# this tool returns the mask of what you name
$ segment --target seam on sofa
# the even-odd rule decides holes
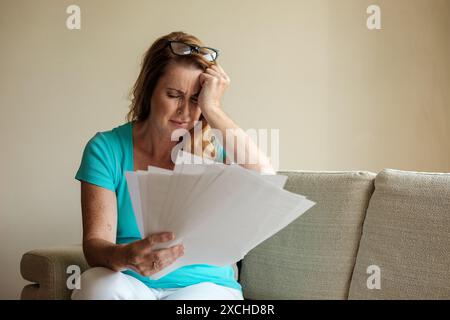
[[[353,278],[354,272],[356,267],[357,259],[360,249],[361,240],[363,235],[365,220],[366,220],[367,212],[368,209],[370,204],[370,201],[375,191],[375,179],[372,181],[370,197],[369,197],[365,207],[364,212],[363,218],[361,226],[361,231],[359,239],[357,245],[356,256],[355,254],[353,266],[351,274],[349,281],[349,284],[347,292],[347,300],[348,300],[350,293],[350,289]]]
[[[409,175],[421,175],[440,176],[450,176],[450,173],[442,172],[429,172],[413,171],[403,170],[390,168],[386,168],[381,171],[380,172],[380,173],[384,171],[384,172],[399,173]]]
[[[319,174],[324,174],[322,173],[331,174],[345,175],[352,174],[358,175],[363,174],[367,174],[375,176],[378,174],[376,173],[365,170],[358,170],[338,171],[336,170],[330,171],[304,170],[281,170],[276,172],[278,173],[276,174],[293,173],[298,173]]]

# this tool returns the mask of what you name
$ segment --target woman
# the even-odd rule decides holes
[[[141,239],[132,208],[124,175],[125,171],[146,170],[149,165],[169,169],[174,169],[171,152],[178,142],[171,134],[178,129],[193,130],[198,120],[202,121],[203,134],[213,128],[225,137],[247,142],[244,150],[234,147],[224,150],[220,144],[205,138],[205,133],[200,140],[192,140],[189,145],[200,144],[202,152],[210,146],[214,146],[213,156],[218,160],[222,160],[227,152],[236,159],[241,151],[250,158],[256,156],[256,163],[243,163],[244,167],[254,170],[274,172],[267,158],[248,137],[220,108],[221,99],[230,82],[229,78],[216,61],[218,50],[204,47],[202,42],[194,36],[181,32],[173,32],[156,40],[145,55],[140,73],[134,87],[131,107],[128,116],[128,122],[109,131],[97,133],[86,145],[76,179],[80,180],[83,223],[83,250],[88,263],[92,267],[81,275],[81,288],[73,291],[72,299],[243,299],[241,285],[235,280],[233,266],[221,267],[203,264],[183,266],[155,281],[148,277],[169,265],[184,253],[182,244],[159,250],[152,249],[153,245],[171,240],[176,236],[170,230]],[[232,136],[226,136],[226,129],[231,129]]]

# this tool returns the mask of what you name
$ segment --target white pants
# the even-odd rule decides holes
[[[82,273],[80,281],[80,289],[74,289],[71,296],[72,300],[244,300],[240,290],[220,285],[210,282],[203,282],[185,287],[177,288],[150,288],[134,277],[120,272],[116,272],[107,268],[99,267],[89,269]]]

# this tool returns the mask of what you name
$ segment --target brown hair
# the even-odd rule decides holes
[[[201,40],[194,36],[181,31],[177,31],[168,34],[157,39],[150,47],[145,54],[141,65],[141,69],[138,77],[132,89],[130,110],[125,118],[129,121],[134,121],[138,122],[146,120],[150,116],[151,110],[151,98],[159,78],[163,75],[168,64],[172,61],[189,65],[193,65],[204,71],[210,66],[215,64],[215,62],[210,62],[200,55],[195,53],[184,56],[178,56],[173,54],[167,45],[167,41],[180,41],[199,46],[204,46]],[[199,120],[202,121],[202,132],[201,139],[197,141],[192,141],[190,145],[191,150],[197,150],[194,146],[195,143],[201,143],[202,156],[205,149],[212,150],[211,134],[205,134],[211,129],[202,115]],[[210,155],[215,156],[214,150]],[[193,129],[190,136],[193,137]],[[205,136],[209,136],[205,141]]]

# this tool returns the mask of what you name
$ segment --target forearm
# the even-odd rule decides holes
[[[84,240],[83,243],[83,249],[85,257],[90,267],[105,267],[115,271],[119,271],[125,268],[126,264],[124,250],[124,245],[119,245],[103,239],[93,238],[94,239]]]
[[[271,173],[275,173],[275,172],[267,156],[263,153],[249,136],[229,117],[226,114],[221,108],[214,108],[204,113],[204,115],[209,124],[212,128],[220,131],[223,141],[223,145],[228,155],[233,155],[232,159],[239,164],[246,168],[260,172]]]

